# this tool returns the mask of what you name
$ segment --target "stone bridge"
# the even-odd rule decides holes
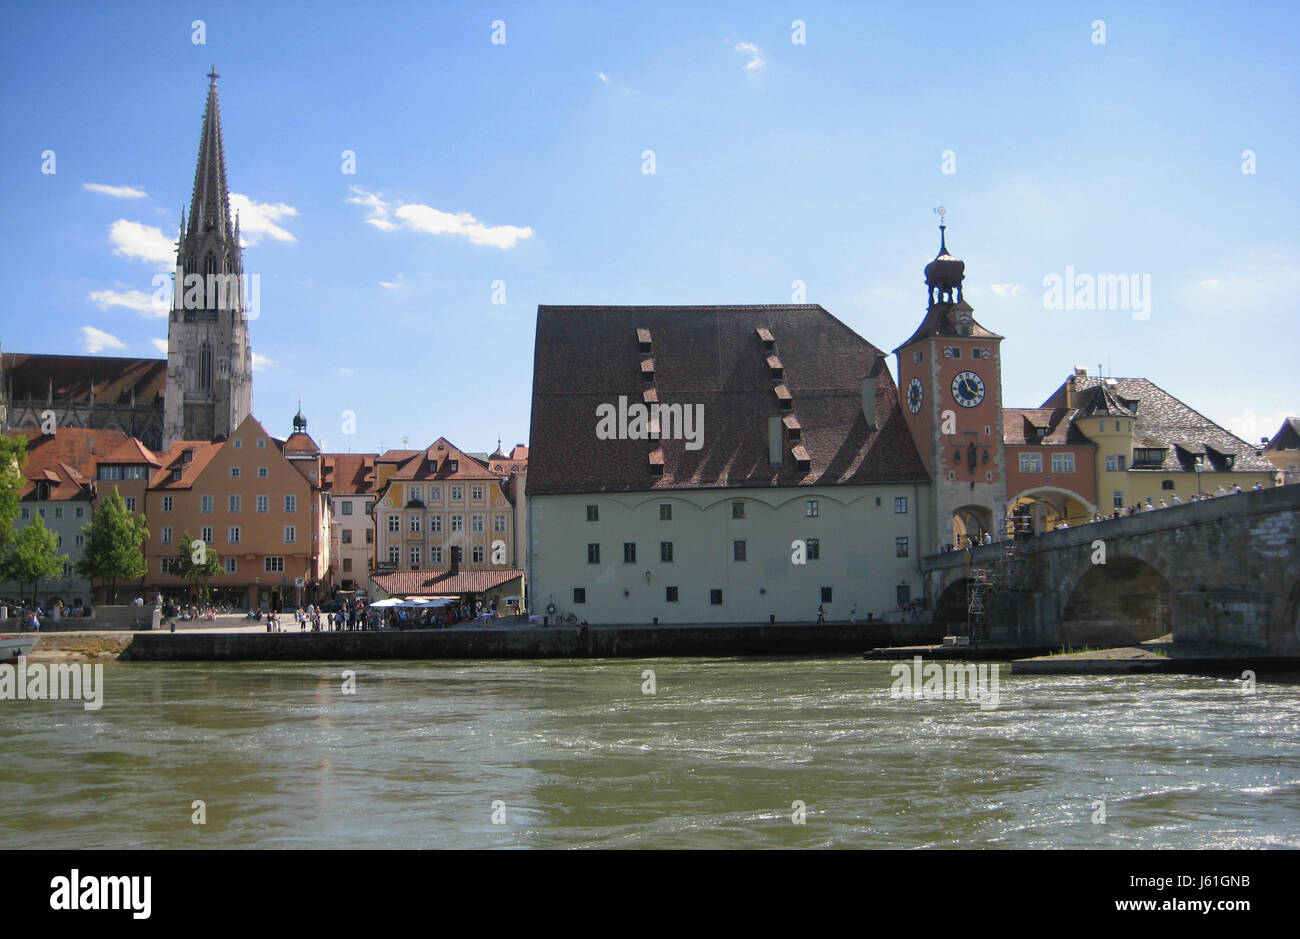
[[[956,551],[921,558],[927,600],[938,621],[965,624],[968,582],[973,568],[991,572],[987,637],[993,642],[1044,646],[1130,643],[1172,632],[1176,641],[1240,647],[1288,657],[1300,656],[1300,484],[1213,498],[1016,540],[1012,551],[1005,542],[972,549],[968,565],[966,552]]]

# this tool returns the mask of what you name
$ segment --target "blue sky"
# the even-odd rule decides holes
[[[425,446],[442,434],[469,451],[527,440],[536,305],[791,302],[794,284],[887,353],[911,334],[925,311],[921,270],[937,251],[936,206],[946,207],[950,250],[966,261],[968,299],[981,323],[1003,335],[1004,402],[1036,407],[1076,365],[1151,380],[1248,440],[1272,434],[1284,415],[1299,413],[1297,212],[1300,15],[1295,4],[990,4],[734,3],[535,3],[218,4],[11,4],[0,9],[0,189],[6,209],[0,237],[11,275],[0,339],[6,351],[158,356],[167,321],[141,308],[189,201],[209,67],[217,65],[230,187],[243,209],[246,273],[260,275],[260,314],[253,324],[255,415],[283,437],[301,394],[311,433],[333,451]],[[1130,273],[1150,279],[1149,310],[1048,308],[1045,278]],[[343,150],[355,152],[355,174],[343,173]],[[343,434],[343,411],[355,412],[355,434]],[[42,173],[45,150],[55,151],[55,173]],[[493,43],[493,21],[505,21],[504,43]]]

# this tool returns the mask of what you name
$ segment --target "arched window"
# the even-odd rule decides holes
[[[218,267],[216,258],[214,254],[208,253],[206,257],[206,274],[214,274],[218,273]]]
[[[212,350],[210,342],[204,341],[201,347],[199,371],[199,392],[205,394],[210,394],[212,390],[213,366]]]

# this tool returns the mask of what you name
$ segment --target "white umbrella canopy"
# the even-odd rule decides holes
[[[401,605],[403,601],[397,598],[391,598],[391,597],[369,604],[373,608],[386,608]]]

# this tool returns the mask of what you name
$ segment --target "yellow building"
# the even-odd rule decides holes
[[[1072,423],[1096,448],[1096,505],[1103,516],[1118,509],[1185,502],[1198,494],[1222,495],[1240,489],[1274,485],[1275,467],[1250,444],[1232,434],[1147,380],[1088,377],[1085,369],[1078,369],[1044,404],[1044,408],[1061,407],[1077,410]]]

